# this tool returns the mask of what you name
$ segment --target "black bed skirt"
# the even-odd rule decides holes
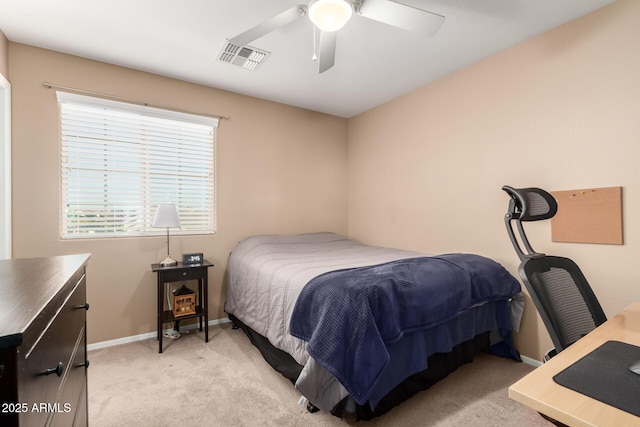
[[[454,347],[450,353],[438,353],[428,357],[428,368],[409,377],[387,394],[372,411],[369,404],[356,405],[355,412],[356,420],[369,420],[385,413],[417,393],[430,387],[464,364],[472,362],[474,355],[489,350],[489,331],[479,335]],[[242,329],[256,348],[260,351],[263,357],[271,366],[294,384],[303,368],[291,355],[273,346],[266,338],[250,328],[234,316],[229,314],[230,319],[234,325]],[[342,417],[346,407],[348,397],[337,404],[331,412],[335,416]]]

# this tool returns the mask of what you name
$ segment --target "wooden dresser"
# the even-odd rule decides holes
[[[86,278],[85,269],[90,255],[85,254],[43,258],[0,260],[0,426],[86,426],[88,422],[87,399],[87,376],[86,311],[89,307],[86,301]]]

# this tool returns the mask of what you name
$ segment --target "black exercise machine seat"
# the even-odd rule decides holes
[[[518,271],[552,339],[555,349],[551,356],[560,352],[607,320],[603,310],[584,275],[576,263],[567,258],[546,255],[533,250],[522,227],[522,222],[550,219],[557,213],[557,202],[550,193],[538,188],[515,189],[508,186],[501,187],[510,197],[505,223],[509,237],[521,261]],[[525,249],[522,249],[516,238],[513,228],[514,221]]]

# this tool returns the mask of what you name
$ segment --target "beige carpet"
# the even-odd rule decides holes
[[[529,365],[487,355],[479,355],[474,363],[465,365],[431,388],[418,394],[386,414],[368,422],[356,422],[348,417],[342,420],[326,413],[310,413],[297,403],[300,395],[290,382],[272,369],[240,330],[234,330],[229,323],[210,328],[210,342],[204,343],[203,334],[195,331],[176,340],[165,340],[164,354],[157,353],[157,340],[151,339],[89,352],[90,367],[88,373],[89,418],[91,427],[106,426],[343,426],[356,424],[366,426],[522,426],[551,426],[535,412],[507,398],[508,386],[532,370]]]

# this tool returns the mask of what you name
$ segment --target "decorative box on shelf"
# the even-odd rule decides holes
[[[192,290],[188,288],[183,284],[181,288],[177,289],[173,294],[173,313],[174,317],[178,317],[195,314],[196,310],[196,293]]]

